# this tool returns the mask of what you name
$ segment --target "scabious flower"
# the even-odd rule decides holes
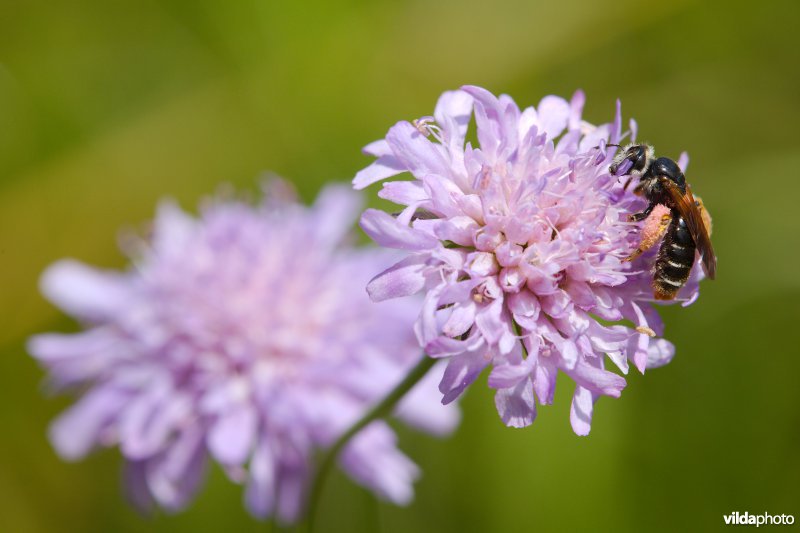
[[[155,503],[172,512],[186,506],[199,486],[208,457],[215,459],[234,481],[246,483],[246,505],[257,517],[275,516],[284,523],[296,520],[302,512],[315,450],[328,446],[404,377],[421,355],[412,328],[417,305],[404,302],[373,304],[362,289],[370,276],[393,261],[383,250],[349,248],[346,236],[360,209],[358,195],[344,186],[328,186],[311,209],[286,199],[287,186],[275,183],[260,207],[237,201],[216,201],[194,218],[171,203],[160,205],[149,242],[141,242],[134,254],[134,268],[127,272],[101,271],[68,259],[54,264],[43,274],[42,291],[51,301],[86,324],[86,331],[72,334],[43,334],[30,339],[29,350],[50,372],[52,384],[59,389],[79,387],[86,391],[80,401],[52,424],[50,438],[64,459],[79,459],[96,447],[118,446],[126,460],[127,488],[134,502],[147,509]],[[409,502],[418,468],[396,448],[396,436],[385,422],[374,422],[353,438],[340,456],[340,465],[351,477],[390,501],[401,504]],[[457,422],[457,410],[433,407],[436,384],[421,382],[399,406],[397,416],[431,433],[447,433]]]
[[[628,222],[625,215],[642,210],[644,203],[608,171],[614,149],[606,145],[623,139],[619,103],[613,123],[594,126],[581,119],[584,95],[578,91],[570,101],[547,95],[538,105],[521,111],[509,96],[496,97],[480,87],[469,86],[441,95],[433,116],[395,124],[383,139],[368,145],[364,151],[378,159],[357,174],[353,182],[358,189],[408,171],[414,180],[385,182],[378,196],[406,207],[395,216],[372,208],[362,215],[361,226],[379,245],[407,251],[407,257],[374,278],[366,288],[375,302],[424,292],[424,301],[415,328],[419,342],[431,357],[449,359],[440,387],[444,404],[453,401],[490,365],[489,386],[496,389],[495,404],[506,425],[520,428],[535,421],[536,403],[551,404],[558,371],[565,373],[576,383],[571,409],[571,424],[577,435],[589,434],[594,402],[602,395],[618,397],[626,384],[624,377],[605,369],[605,354],[625,374],[631,360],[639,371],[668,363],[675,347],[661,337],[664,327],[653,306],[650,269],[655,249],[631,263],[623,261],[639,244],[639,225]],[[697,295],[700,267],[676,299],[689,304]],[[468,126],[474,117],[478,147],[466,141]],[[635,137],[636,124],[631,120],[631,137]]]

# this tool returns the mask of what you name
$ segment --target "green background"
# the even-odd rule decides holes
[[[619,96],[626,117],[637,117],[641,134],[664,155],[692,154],[688,179],[714,216],[714,241],[719,259],[718,280],[704,283],[702,297],[692,308],[664,310],[668,336],[678,347],[671,365],[630,379],[621,400],[600,399],[590,437],[573,436],[568,419],[571,384],[560,380],[555,405],[541,408],[535,425],[520,431],[502,426],[483,377],[462,401],[464,420],[454,437],[443,441],[401,430],[401,445],[425,470],[413,505],[403,509],[380,503],[338,473],[326,487],[319,523],[321,531],[658,531],[723,529],[723,513],[800,513],[800,352],[797,333],[800,314],[800,208],[800,47],[798,2],[658,2],[567,0],[552,2],[502,1],[327,2],[92,0],[63,1],[0,1],[0,412],[0,531],[159,531],[268,530],[270,526],[253,521],[241,506],[241,489],[215,470],[196,502],[182,515],[141,518],[121,499],[118,451],[103,451],[76,465],[60,462],[45,439],[46,425],[70,400],[42,396],[42,372],[24,352],[24,338],[35,332],[76,328],[38,295],[36,279],[46,264],[66,255],[109,268],[125,265],[115,243],[120,228],[135,228],[151,217],[157,200],[168,194],[190,209],[224,182],[250,190],[265,170],[291,178],[308,202],[326,181],[348,180],[369,161],[359,151],[396,121],[430,114],[440,92],[469,82],[512,95],[521,106],[535,104],[545,94],[571,95],[577,87],[587,91],[587,120],[608,121]]]

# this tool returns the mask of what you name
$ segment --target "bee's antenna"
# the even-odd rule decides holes
[[[604,145],[606,148],[610,146],[615,147],[621,147],[621,145],[607,143]],[[601,145],[600,145],[590,148],[599,150],[601,149]]]

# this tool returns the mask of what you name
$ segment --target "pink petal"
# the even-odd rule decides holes
[[[677,161],[677,163],[681,171],[685,173],[689,163],[689,157],[688,153],[684,151],[680,155]]]
[[[397,160],[417,178],[421,178],[428,174],[434,174],[446,177],[450,176],[451,170],[448,159],[444,155],[442,146],[432,142],[424,136],[409,122],[401,121],[391,128],[387,134],[386,138],[390,145]]]
[[[383,184],[383,188],[378,193],[379,197],[400,205],[408,205],[421,203],[428,199],[428,196],[420,183],[416,181],[391,181]]]
[[[410,256],[400,261],[376,276],[369,283],[366,289],[372,301],[377,302],[389,299],[415,294],[424,288],[426,281],[425,272],[427,267],[425,256]]]
[[[352,181],[353,187],[358,190],[363,189],[372,184],[379,181],[396,175],[406,171],[407,169],[401,161],[393,155],[386,155],[380,157],[367,167],[358,172]]]
[[[509,427],[519,428],[528,426],[532,424],[536,416],[536,408],[534,398],[533,388],[529,379],[525,379],[514,387],[502,389],[498,390],[495,395],[495,403],[498,413],[505,424]]]
[[[581,386],[577,386],[573,398],[570,411],[570,419],[573,430],[578,436],[585,436],[590,433],[593,410],[593,406],[595,399],[591,391]]]
[[[548,139],[553,139],[562,133],[567,126],[571,113],[570,105],[562,98],[550,95],[543,98],[537,107],[539,130],[547,134]]]
[[[190,406],[186,398],[172,395],[177,393],[163,381],[157,381],[144,393],[140,394],[125,406],[120,417],[119,429],[121,449],[127,458],[136,460],[150,457],[159,452],[174,428],[178,425],[189,410]]]
[[[579,129],[583,109],[585,102],[585,93],[581,90],[577,90],[574,94],[569,104],[570,110],[568,125],[569,130]]]
[[[494,366],[489,376],[488,381],[489,387],[496,389],[508,389],[517,385],[531,374],[536,357],[529,357],[529,358],[517,364],[503,364]]]
[[[407,423],[433,435],[444,436],[455,430],[461,418],[459,408],[454,405],[443,405],[437,401],[439,397],[437,385],[443,376],[446,364],[443,362],[438,364],[426,374],[422,380],[405,396],[396,410],[395,415]]]
[[[648,348],[650,343],[650,338],[648,335],[639,333],[631,337],[629,343],[628,356],[634,363],[637,369],[642,373],[644,373],[647,363]],[[635,314],[637,326],[648,327],[648,323],[642,310],[635,302],[629,302]]]
[[[552,404],[556,385],[557,369],[550,365],[540,360],[534,370],[534,390],[538,399],[539,403],[547,405]]]
[[[426,343],[424,346],[425,353],[432,357],[437,358],[460,354],[469,351],[476,350],[485,344],[481,335],[473,335],[465,340],[456,339],[443,335],[441,335]]]
[[[80,459],[88,453],[98,440],[101,430],[109,424],[117,414],[119,410],[129,399],[128,395],[110,386],[95,388],[89,392],[77,403],[56,419],[49,428],[49,437],[54,447],[61,458],[70,461]]]
[[[147,480],[151,492],[160,505],[171,511],[178,511],[185,507],[195,494],[204,476],[206,459],[203,445],[203,432],[201,428],[195,425],[183,431],[176,440],[162,456],[147,461]]]
[[[597,393],[613,397],[619,397],[626,384],[625,379],[614,373],[596,367],[580,359],[579,359],[574,368],[565,372],[579,385],[589,389]]]
[[[80,318],[95,321],[99,321],[113,316],[130,303],[129,279],[124,275],[102,271],[73,260],[60,260],[47,268],[40,281],[41,291],[49,300],[68,313]]]
[[[257,445],[249,465],[248,471],[250,475],[246,490],[245,497],[248,510],[254,515],[260,518],[267,518],[272,512],[276,499],[275,488],[275,460],[273,452],[266,438],[262,438]]]
[[[385,139],[381,139],[370,143],[362,148],[362,152],[366,155],[371,155],[375,157],[380,157],[388,155],[392,155],[391,147]]]
[[[474,302],[468,302],[464,304],[457,304],[452,307],[452,312],[442,328],[443,334],[449,337],[454,338],[458,337],[467,332],[474,322],[477,307]]]
[[[347,186],[343,185],[327,185],[319,194],[313,206],[313,223],[316,227],[315,238],[317,242],[331,248],[338,244],[344,236],[350,232],[353,222],[357,219],[363,203],[360,195]]]
[[[477,128],[477,134],[481,149],[491,161],[498,156],[500,150],[506,148],[515,149],[519,141],[518,130],[519,110],[511,99],[506,96],[496,97],[488,91],[482,88],[474,86],[465,86],[461,88],[475,98],[474,112]]]
[[[343,451],[340,462],[344,470],[358,482],[376,491],[381,497],[398,505],[407,505],[413,498],[412,482],[420,475],[419,468],[396,448],[396,439],[394,433],[385,423],[375,422],[356,435]]]
[[[647,361],[647,368],[655,368],[663,366],[669,363],[672,359],[675,353],[675,348],[673,344],[664,339],[657,339],[650,342]]]
[[[503,299],[496,299],[490,304],[478,310],[475,317],[475,324],[489,344],[496,344],[499,340],[505,328],[502,319],[503,303]]]
[[[464,390],[474,381],[489,362],[485,357],[486,348],[479,348],[478,350],[470,352],[466,352],[451,358],[449,362],[439,385],[439,389],[443,394],[442,404],[446,404],[450,403],[459,397]]]
[[[599,147],[601,142],[607,140],[609,135],[609,129],[607,125],[602,125],[597,127],[582,138],[579,144],[579,148],[578,149],[579,153],[584,153],[591,150],[592,148]]]
[[[198,227],[199,222],[186,213],[172,201],[164,201],[159,204],[155,218],[152,245],[153,250],[158,254],[164,253],[167,258],[182,253],[184,248],[195,233]]]
[[[210,453],[221,463],[227,465],[240,465],[246,460],[253,446],[258,426],[258,418],[255,409],[247,403],[243,403],[226,412],[222,413],[210,428],[208,436],[208,445]]]
[[[417,251],[429,250],[437,246],[439,241],[434,237],[408,226],[401,225],[390,215],[382,211],[374,209],[367,209],[360,219],[360,226],[369,236],[379,244],[386,247]]]
[[[559,318],[566,317],[572,309],[573,304],[569,295],[563,289],[558,289],[555,293],[548,295],[541,296],[539,300],[542,306],[542,310],[552,318]]]
[[[432,202],[434,211],[448,217],[453,217],[461,214],[461,210],[458,205],[458,199],[464,195],[460,188],[451,180],[439,175],[430,174],[432,175],[426,175],[421,178],[424,185],[425,192]]]
[[[442,127],[444,134],[444,139],[450,146],[457,147],[463,146],[464,141],[472,112],[473,103],[473,99],[470,95],[463,91],[448,91],[441,95],[436,105],[434,113],[434,117],[437,123]]]
[[[478,228],[478,226],[471,217],[464,216],[456,216],[442,221],[436,227],[435,232],[437,237],[443,241],[451,241],[456,244],[463,246],[473,246],[473,236]]]
[[[424,346],[439,336],[437,320],[437,310],[439,307],[439,298],[444,287],[443,285],[438,285],[425,294],[421,311],[418,319],[414,325],[414,330],[420,345]]]
[[[148,514],[153,511],[155,503],[147,482],[147,461],[143,460],[139,461],[133,461],[129,460],[125,462],[123,474],[125,493],[128,499],[138,511],[144,514]]]
[[[278,460],[276,472],[276,514],[279,521],[284,524],[290,524],[298,520],[304,508],[309,484],[311,443],[307,440],[306,436],[296,432],[284,436],[274,444],[273,448],[275,456]]]
[[[621,104],[621,102],[618,98],[616,102],[615,116],[612,124],[610,130],[610,143],[614,144],[618,144],[621,138],[622,132]]]

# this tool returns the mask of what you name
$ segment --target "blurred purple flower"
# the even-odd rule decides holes
[[[547,95],[538,105],[521,111],[509,96],[496,97],[478,86],[442,94],[433,116],[394,125],[383,139],[366,146],[365,152],[378,160],[358,173],[353,182],[357,189],[408,171],[415,180],[385,182],[378,196],[407,207],[396,216],[371,208],[362,215],[361,226],[379,245],[405,250],[408,256],[373,279],[367,289],[375,302],[421,292],[426,295],[416,326],[418,339],[430,357],[450,359],[440,387],[444,404],[453,401],[490,365],[489,386],[496,389],[495,404],[506,425],[521,428],[535,421],[536,403],[551,404],[559,369],[576,382],[571,411],[571,424],[577,435],[589,434],[594,402],[601,395],[618,397],[627,382],[620,376],[605,369],[604,354],[625,374],[631,360],[639,371],[669,363],[675,347],[661,337],[664,327],[653,307],[650,267],[655,249],[632,264],[622,261],[638,245],[639,227],[626,221],[626,214],[641,210],[643,203],[607,171],[614,152],[606,143],[618,143],[623,136],[619,104],[614,123],[594,126],[580,119],[585,95],[578,91],[570,101]],[[696,298],[700,268],[677,299],[689,303]],[[465,141],[474,112],[478,147]],[[636,325],[608,324],[627,320]]]
[[[246,483],[246,507],[259,518],[274,515],[284,523],[297,520],[303,509],[315,449],[328,446],[405,376],[421,354],[411,329],[418,306],[408,301],[374,305],[362,290],[371,275],[393,262],[385,251],[350,248],[344,240],[361,207],[357,194],[340,186],[327,187],[311,209],[287,199],[287,186],[275,181],[262,207],[232,201],[212,203],[196,220],[169,202],[159,207],[150,243],[141,243],[130,272],[104,272],[67,259],[54,264],[43,274],[42,290],[51,301],[86,324],[87,330],[78,334],[42,334],[30,339],[29,350],[50,372],[52,384],[58,389],[80,387],[87,391],[78,403],[53,423],[50,433],[52,442],[63,459],[79,459],[96,446],[119,446],[126,460],[127,487],[134,502],[145,509],[156,503],[173,512],[186,506],[198,488],[209,456],[219,462],[234,481]],[[418,475],[417,467],[396,448],[396,436],[385,422],[374,422],[351,441],[340,457],[340,465],[354,479],[392,502],[403,504],[413,498],[412,482]],[[407,422],[432,433],[449,433],[459,421],[457,409],[434,408],[435,380],[421,383],[400,405],[396,414]]]

